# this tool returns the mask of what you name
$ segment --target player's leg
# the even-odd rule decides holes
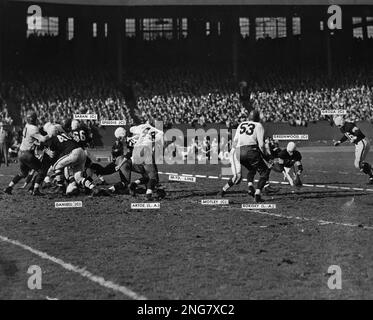
[[[364,139],[358,143],[355,147],[355,163],[354,161],[355,168],[359,169],[362,172],[368,175],[369,177],[369,184],[373,184],[373,172],[372,167],[368,162],[364,162],[369,152],[370,148],[370,144],[369,140],[365,139]]]
[[[6,189],[5,188],[4,193],[11,194],[14,187],[19,181],[27,177],[28,173],[33,169],[38,169],[38,168],[34,162],[34,160],[38,161],[30,151],[26,151],[24,152],[20,152],[19,157],[20,170],[18,174],[15,176],[13,178]],[[40,161],[39,164],[40,166]]]
[[[255,193],[254,197],[256,202],[262,202],[262,198],[261,197],[262,191],[266,183],[269,179],[269,176],[270,170],[264,161],[259,151],[253,151],[251,154],[251,166],[258,172],[260,176]]]
[[[225,194],[232,186],[237,185],[241,182],[242,178],[241,173],[241,164],[237,153],[239,153],[236,149],[232,149],[231,153],[229,158],[231,166],[231,170],[233,175],[225,185],[223,186],[222,191],[220,191],[219,195],[224,196]]]
[[[155,164],[144,164],[144,168],[147,175],[148,175],[149,179],[146,184],[146,196],[147,200],[152,200],[155,192],[158,185],[159,180],[158,177],[158,173],[157,168]]]
[[[9,166],[8,151],[7,142],[4,142],[3,148],[3,152],[4,162],[6,166]]]
[[[47,154],[44,154],[44,155],[41,160],[40,168],[36,171],[36,174],[33,179],[30,187],[33,191],[33,195],[35,195],[39,196],[44,195],[40,192],[40,188],[44,180],[48,173],[48,171],[53,161]]]
[[[21,189],[25,189],[28,184],[33,180],[35,172],[35,170],[31,170],[28,174],[22,187],[21,188]]]
[[[66,193],[69,195],[74,193],[78,185],[88,189],[93,193],[95,186],[91,177],[87,177],[84,173],[87,156],[84,150],[80,148],[72,150],[70,159],[65,162],[71,161],[70,166],[73,172],[74,177],[74,181],[69,184]]]
[[[259,154],[257,150],[254,150],[250,147],[245,146],[240,148],[240,163],[246,168],[248,173],[247,172],[248,193],[249,195],[254,197],[255,195],[254,179],[257,171],[256,166],[257,153]]]
[[[128,185],[130,184],[131,178],[131,160],[127,160],[124,164],[122,164],[118,172],[120,177],[120,182],[117,183],[113,186],[108,189],[112,192],[119,194],[123,194],[128,193]],[[119,165],[123,162],[123,157],[118,157],[114,163],[113,161],[114,171],[115,173],[115,167]]]
[[[135,196],[136,194],[137,187],[142,184],[146,186],[148,183],[150,179],[148,174],[145,169],[144,165],[140,164],[132,164],[132,171],[137,173],[141,175],[141,177],[132,182],[129,186],[129,191],[132,196]]]

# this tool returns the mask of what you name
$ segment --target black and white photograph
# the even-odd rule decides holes
[[[131,315],[144,319],[216,316],[233,319],[243,310],[237,303],[252,300],[373,300],[373,45],[373,0],[0,0],[0,300],[133,300]]]

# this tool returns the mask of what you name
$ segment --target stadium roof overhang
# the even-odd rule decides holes
[[[34,1],[26,0],[8,0],[8,2],[23,2],[52,4],[75,5],[106,6],[125,6],[129,7],[142,6],[200,6],[198,5],[207,6],[219,6],[223,5],[229,6],[238,5],[236,6],[251,5],[274,5],[278,6],[287,5],[295,6],[310,5],[330,5],[334,4],[343,5],[373,5],[373,0],[335,0],[337,1],[329,0],[38,0]]]

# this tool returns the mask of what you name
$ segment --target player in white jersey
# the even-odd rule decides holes
[[[46,173],[43,166],[41,162],[35,155],[34,151],[37,145],[48,140],[50,136],[45,136],[41,135],[37,126],[37,116],[35,112],[29,111],[26,117],[26,121],[27,123],[23,131],[23,137],[20,148],[19,154],[20,172],[12,180],[9,185],[4,191],[6,193],[11,195],[13,188],[21,179],[26,178],[28,174],[31,170],[35,170],[37,173],[33,189],[33,195],[41,195],[39,188],[44,178]]]
[[[256,202],[262,202],[261,195],[262,190],[269,176],[269,169],[263,158],[265,153],[264,142],[264,128],[260,122],[260,116],[257,110],[250,111],[249,120],[242,122],[238,127],[233,142],[232,149],[230,155],[230,159],[233,176],[223,188],[219,195],[224,196],[227,190],[234,185],[239,184],[242,178],[241,168],[242,164],[248,171],[247,177],[249,189],[249,194],[254,197]],[[255,175],[258,171],[260,177],[256,190],[253,185]]]
[[[163,154],[163,144],[163,131],[160,130],[148,124],[142,124],[142,125],[130,127],[130,131],[133,135],[133,140],[135,141],[132,158],[132,165],[144,165],[145,173],[148,175],[149,179],[146,185],[146,196],[147,200],[151,200],[154,198],[158,199],[164,196],[164,191],[160,189],[157,190],[157,195],[154,195],[154,192],[157,188],[159,182],[158,171],[155,158],[157,153],[155,150],[159,150],[159,154]],[[136,190],[136,182],[130,184],[129,189],[134,194]]]

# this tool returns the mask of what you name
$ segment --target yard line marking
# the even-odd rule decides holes
[[[326,188],[340,190],[352,190],[356,191],[373,192],[373,189],[356,188],[352,187],[343,187],[335,186],[323,185],[307,184],[303,184],[304,187],[321,188]],[[172,174],[175,175],[185,175],[198,178],[214,179],[229,180],[229,178],[227,177],[210,176],[202,175],[181,174],[173,173],[168,173],[158,172],[159,174],[168,175]],[[272,181],[268,181],[272,184],[276,184],[289,185],[289,183],[288,182]],[[242,181],[247,182],[247,179],[242,179]],[[255,180],[256,183],[259,180]]]
[[[25,245],[18,241],[10,239],[4,236],[0,236],[0,240],[4,242],[12,244],[32,253],[38,256],[43,259],[48,260],[57,264],[69,271],[76,273],[89,280],[98,284],[103,287],[119,292],[132,299],[137,300],[146,300],[146,298],[123,286],[118,285],[110,281],[105,280],[103,277],[97,276],[93,274],[84,268],[80,268],[80,267],[67,263],[60,259],[47,254],[47,253],[40,251],[29,246]]]
[[[289,216],[276,213],[272,213],[259,210],[242,209],[245,211],[257,213],[262,215],[266,215],[285,219],[291,219],[304,221],[309,222],[315,222],[319,224],[326,225],[330,224],[347,227],[356,227],[369,230],[373,230],[373,226],[366,226],[358,224],[348,223],[344,223],[332,221],[321,220],[310,218],[295,216]]]

